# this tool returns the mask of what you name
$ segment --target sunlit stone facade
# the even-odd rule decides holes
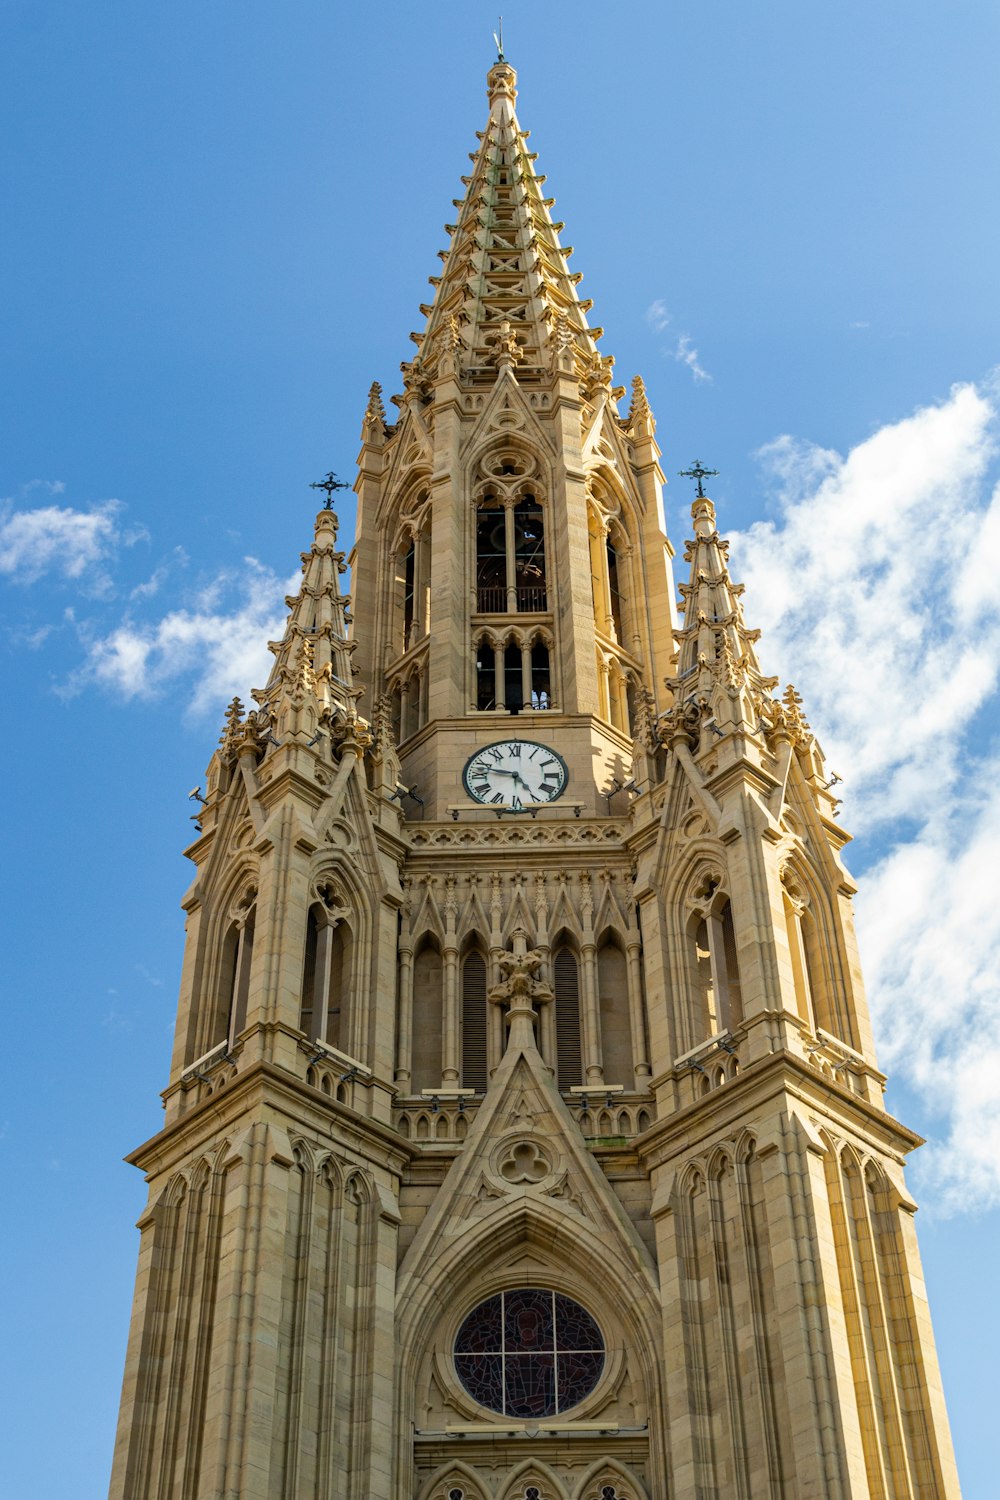
[[[320,510],[270,678],[249,713],[235,700],[210,765],[189,893],[186,957],[163,1129],[130,1158],[149,1178],[113,1482],[113,1500],[684,1500],[708,1497],[948,1497],[958,1492],[902,1161],[918,1140],[885,1112],[858,961],[836,800],[798,694],[763,675],[710,499],[696,496],[677,615],[653,418],[641,379],[618,389],[514,112],[515,72],[502,60],[488,73],[489,113],[391,424],[375,385],[363,418],[356,549],[345,559],[331,510]],[[339,589],[350,562],[353,601]]]

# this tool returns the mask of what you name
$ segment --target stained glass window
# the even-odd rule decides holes
[[[581,1401],[595,1388],[605,1365],[604,1341],[596,1322],[584,1308],[570,1298],[548,1290],[527,1288],[503,1292],[485,1300],[470,1312],[461,1325],[455,1343],[455,1368],[465,1389],[477,1403],[502,1415],[521,1418],[539,1418],[562,1413]]]

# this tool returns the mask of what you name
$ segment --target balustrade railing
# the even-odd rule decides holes
[[[508,590],[500,585],[480,586],[477,590],[477,612],[481,614],[508,614]],[[547,608],[547,590],[544,584],[520,585],[515,590],[516,608],[519,613],[545,612]]]

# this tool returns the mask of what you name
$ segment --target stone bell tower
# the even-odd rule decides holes
[[[113,1500],[790,1500],[933,1500],[959,1494],[902,1164],[919,1139],[885,1112],[855,942],[844,843],[822,755],[796,691],[764,675],[711,503],[698,484],[677,624],[653,418],[641,379],[618,388],[515,114],[515,72],[502,58],[488,73],[489,113],[390,422],[375,384],[363,420],[350,631],[334,513],[321,509],[269,680],[249,712],[235,699],[211,764],[193,859],[182,989],[163,1129],[130,1157],[150,1181],[111,1492]]]

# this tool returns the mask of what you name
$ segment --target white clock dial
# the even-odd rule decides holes
[[[463,780],[466,791],[477,802],[515,811],[556,800],[565,789],[568,778],[567,767],[561,756],[547,746],[528,740],[505,740],[486,746],[471,757],[464,768]]]

